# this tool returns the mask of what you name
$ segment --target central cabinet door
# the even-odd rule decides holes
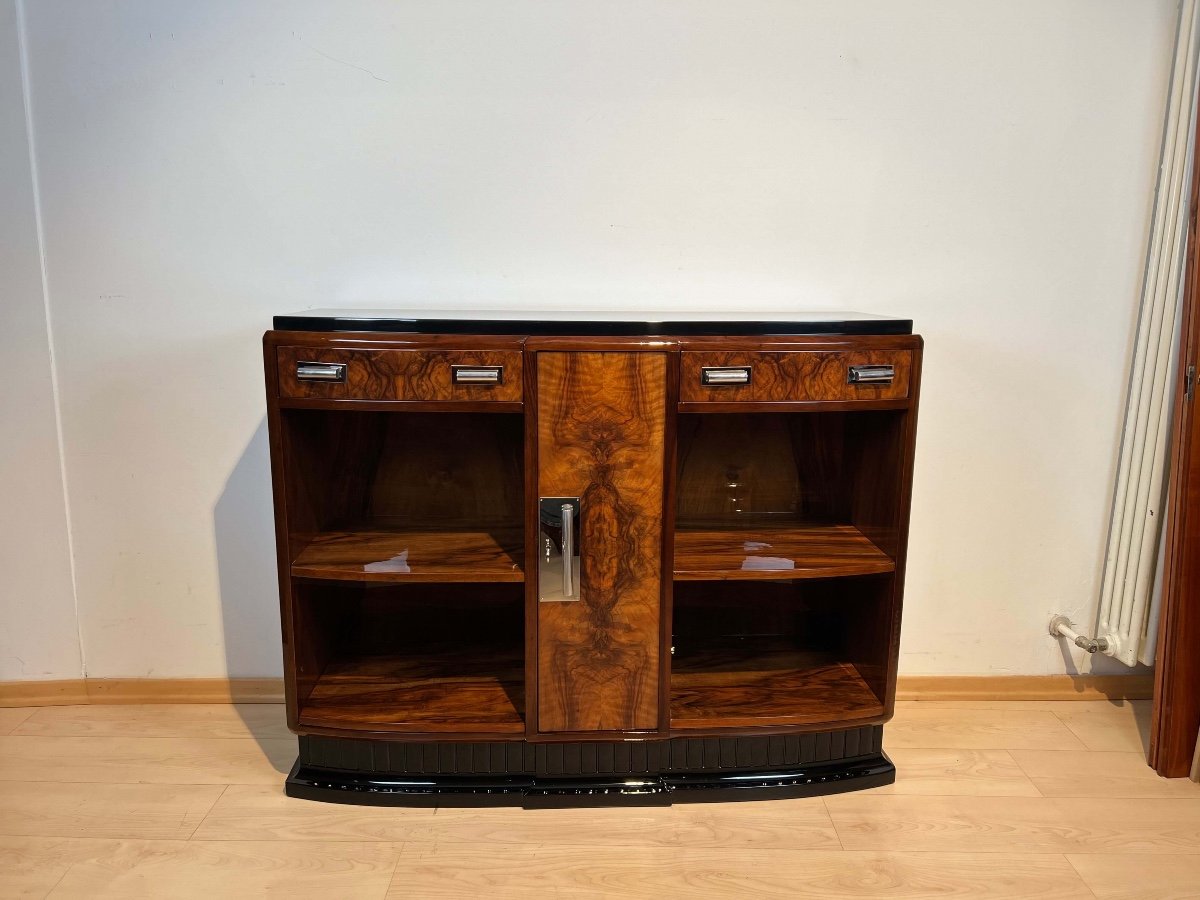
[[[537,622],[537,720],[539,732],[652,731],[659,727],[664,458],[668,354],[660,352],[539,352],[537,356],[537,481],[540,510]]]

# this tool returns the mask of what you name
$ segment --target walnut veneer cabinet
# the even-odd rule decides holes
[[[642,321],[598,314],[585,321],[541,313],[488,318],[487,314],[320,311],[278,318],[264,339],[289,727],[299,735],[299,758],[286,783],[292,796],[357,803],[647,802],[823,793],[890,783],[896,773],[882,751],[882,729],[893,710],[922,343],[906,320],[849,314],[723,315],[677,321]]]

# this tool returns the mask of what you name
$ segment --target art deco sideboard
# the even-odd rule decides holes
[[[285,788],[292,796],[357,803],[663,802],[821,793],[888,784],[896,772],[882,751],[883,726],[893,711],[922,346],[907,320],[849,314],[719,315],[672,321],[588,315],[317,311],[278,318],[264,341],[289,727],[299,735],[299,757]]]

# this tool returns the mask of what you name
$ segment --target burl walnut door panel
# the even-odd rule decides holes
[[[579,499],[578,546],[580,578],[575,600],[539,601],[537,613],[538,677],[537,723],[539,732],[620,731],[657,730],[659,722],[660,618],[664,452],[666,409],[667,354],[655,352],[542,352],[537,355],[538,496]]]

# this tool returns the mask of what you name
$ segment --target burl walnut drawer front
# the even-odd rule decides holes
[[[522,401],[522,353],[518,350],[366,349],[327,349],[298,346],[278,347],[280,397],[291,399],[365,400],[374,401]]]
[[[685,402],[786,402],[902,400],[908,397],[912,354],[907,350],[805,351],[684,351],[681,356],[680,401]]]

